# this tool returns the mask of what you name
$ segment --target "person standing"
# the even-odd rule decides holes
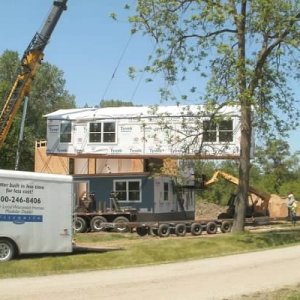
[[[288,200],[287,204],[288,210],[288,218],[290,218],[293,223],[293,225],[296,221],[296,201],[294,196],[292,192],[290,192],[288,196]]]

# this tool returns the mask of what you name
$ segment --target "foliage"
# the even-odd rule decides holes
[[[24,134],[25,140],[23,144],[20,159],[19,169],[32,171],[34,164],[34,150],[35,140],[46,139],[46,122],[44,115],[58,109],[69,108],[75,107],[75,98],[64,89],[65,81],[63,78],[63,72],[56,67],[45,62],[40,66],[33,82],[31,91],[29,97],[29,101],[25,125],[25,132]],[[17,53],[10,51],[5,51],[0,58],[0,108],[4,105],[7,95],[14,81],[19,64],[19,59]],[[15,165],[15,158],[21,120],[22,106],[15,119],[2,149],[0,149],[0,167],[7,169],[14,169]]]
[[[257,169],[258,175],[256,178],[257,185],[263,187],[265,191],[278,194],[285,196],[292,191],[297,196],[295,197],[300,198],[300,189],[299,185],[300,181],[300,162],[298,153],[291,154],[289,144],[285,141],[281,139],[270,139],[266,141],[265,145],[258,147],[255,154],[255,159],[252,165]]]
[[[260,129],[262,134],[269,134],[275,136],[275,132],[284,135],[289,130],[296,127],[298,123],[299,113],[295,107],[295,102],[288,83],[299,78],[299,61],[297,55],[300,41],[299,36],[300,2],[296,0],[292,1],[247,0],[207,1],[192,0],[188,1],[140,0],[137,4],[137,13],[130,18],[133,33],[140,31],[153,37],[157,45],[155,54],[149,57],[149,65],[144,69],[152,74],[162,72],[170,85],[174,84],[179,80],[186,80],[187,74],[194,73],[199,82],[209,72],[209,78],[204,99],[198,96],[199,101],[205,100],[208,105],[213,108],[223,105],[239,105],[241,109],[241,145],[239,173],[240,182],[237,200],[237,213],[233,228],[234,231],[242,231],[246,201],[248,192],[250,167],[250,148],[252,136],[252,127],[255,126]],[[196,92],[198,87],[192,86],[191,91]],[[256,120],[253,119],[252,109],[255,110]],[[182,95],[182,99],[187,99],[186,95]],[[165,95],[169,94],[168,90]]]
[[[206,99],[209,103],[239,103],[241,75],[238,71],[244,63],[245,69],[244,80],[246,84],[246,93],[255,109],[257,118],[255,125],[268,134],[273,127],[282,133],[290,127],[298,126],[299,113],[295,107],[294,97],[288,83],[299,78],[298,58],[297,53],[299,45],[299,1],[285,1],[281,0],[271,1],[201,1],[195,0],[183,1],[144,0],[138,1],[136,14],[129,18],[133,25],[132,30],[133,34],[140,31],[152,36],[156,43],[156,53],[149,56],[149,63],[144,69],[151,74],[162,72],[169,84],[175,84],[179,81],[186,81],[193,72],[199,82],[208,81]],[[203,85],[190,87],[192,101],[203,101],[201,89]],[[287,122],[282,122],[283,115],[277,112],[285,113]],[[187,94],[181,95],[180,100],[189,98]],[[241,47],[244,47],[244,57],[240,56]]]
[[[133,103],[132,102],[128,102],[124,101],[111,99],[112,100],[101,100],[100,104],[100,108],[109,107],[114,107],[129,106],[133,106]]]

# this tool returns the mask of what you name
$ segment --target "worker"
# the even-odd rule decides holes
[[[294,201],[291,208],[291,216],[292,224],[295,225],[296,223],[296,219],[297,215],[296,217],[297,202],[295,201]]]
[[[295,209],[294,205],[296,205],[296,201],[294,196],[292,192],[290,192],[287,198],[288,200],[287,199],[288,214],[288,218],[292,220],[293,221],[295,213],[296,213],[296,209]]]

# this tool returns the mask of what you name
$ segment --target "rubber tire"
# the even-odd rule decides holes
[[[16,249],[14,243],[8,239],[4,238],[0,238],[0,262],[3,262],[11,260],[15,255],[16,253]]]
[[[175,229],[175,233],[176,235],[181,237],[185,236],[187,231],[186,226],[187,225],[180,223],[182,224],[176,224]]]
[[[129,222],[129,221],[126,217],[120,216],[114,219],[113,223],[120,223],[120,227],[115,227],[117,232],[122,233],[128,232],[129,231],[129,227],[125,224]]]
[[[107,223],[107,221],[105,217],[101,216],[94,216],[91,221],[90,224],[92,232],[93,231],[97,232],[105,230],[105,227],[100,225],[102,224],[100,223]]]
[[[83,233],[87,231],[87,224],[85,219],[81,217],[76,217],[74,221],[74,229],[76,233]]]
[[[148,228],[144,226],[140,226],[136,228],[136,231],[139,236],[144,236],[148,234]]]
[[[201,235],[203,230],[202,225],[199,223],[192,223],[191,228],[191,234],[195,236]]]
[[[167,224],[160,224],[158,228],[158,235],[161,237],[168,237],[170,234],[170,226]]]
[[[220,229],[222,233],[227,233],[231,231],[232,223],[228,221],[223,221],[221,225]]]
[[[158,229],[155,227],[151,227],[151,225],[148,229],[148,234],[154,236],[158,236]]]
[[[217,224],[214,222],[208,222],[206,226],[206,232],[209,234],[216,234],[217,230]]]

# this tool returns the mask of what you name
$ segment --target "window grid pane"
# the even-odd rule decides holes
[[[166,181],[164,184],[164,201],[168,201],[169,199],[169,185]]]
[[[217,127],[215,122],[209,120],[205,120],[204,122],[203,120],[203,142],[216,142],[217,140]]]
[[[116,127],[115,122],[91,122],[89,126],[89,133],[90,131],[89,138],[89,142],[94,143],[115,143],[116,141]]]
[[[222,142],[232,142],[233,140],[233,124],[232,120],[224,120],[220,122],[219,127],[219,141]]]
[[[60,126],[60,142],[63,143],[70,143],[71,141],[71,122],[67,122],[65,123],[61,123]]]
[[[115,190],[118,194],[118,199],[121,201],[128,201],[126,202],[133,201],[141,201],[141,193],[140,191],[141,185],[140,181],[115,181],[114,186],[115,186]]]

